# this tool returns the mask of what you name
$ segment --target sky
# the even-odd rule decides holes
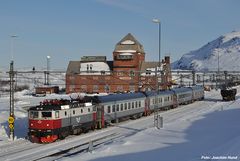
[[[234,30],[240,30],[240,23],[239,18],[240,12],[239,8],[240,4],[240,0],[33,0],[0,0],[0,69],[9,69],[10,62],[13,58],[16,69],[31,69],[34,65],[36,70],[46,68],[47,64],[47,56],[50,56],[50,68],[56,70],[66,70],[68,64],[70,60],[78,61],[81,57],[86,55],[107,56],[107,60],[112,60],[112,53],[116,44],[127,34],[132,33],[137,40],[143,45],[146,53],[146,60],[151,61],[158,60],[158,24],[152,22],[153,17],[161,20],[161,56],[170,55],[172,62],[180,58],[183,54],[196,49],[224,34],[228,33]],[[16,34],[18,37],[11,37]]]

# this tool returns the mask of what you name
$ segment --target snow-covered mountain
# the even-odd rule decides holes
[[[194,69],[198,71],[202,71],[203,70],[208,71],[218,70],[218,59],[219,61],[219,68],[222,72],[223,70],[232,71],[239,71],[240,69],[240,31],[234,31],[232,32],[224,35],[208,43],[199,49],[194,51],[192,51],[184,55],[177,61],[172,64],[173,69]]]

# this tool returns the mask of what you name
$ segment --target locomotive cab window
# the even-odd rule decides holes
[[[31,111],[30,114],[30,116],[28,117],[33,118],[38,118],[39,116],[38,115],[38,111]]]
[[[52,117],[52,112],[42,112],[42,117],[44,118],[48,118]]]
[[[59,118],[59,111],[56,111],[55,114],[55,118]]]

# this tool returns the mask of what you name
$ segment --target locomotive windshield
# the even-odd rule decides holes
[[[38,111],[30,111],[30,116],[28,117],[33,118],[38,118],[39,116]]]
[[[52,112],[42,112],[42,117],[45,118],[52,117]]]

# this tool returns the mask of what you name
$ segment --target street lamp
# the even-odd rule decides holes
[[[154,126],[158,128],[159,130],[162,127],[163,121],[162,117],[158,114],[157,102],[158,103],[160,104],[160,102],[157,97],[157,93],[155,96],[154,114]],[[161,49],[161,23],[159,19],[153,19],[152,22],[158,24],[158,31],[159,37],[158,42],[159,40],[158,45],[159,60],[158,65],[159,69],[158,69],[160,73],[160,71],[161,63],[161,51],[160,53]],[[157,74],[157,69],[156,72],[156,77],[157,85],[156,83],[157,88],[157,92],[159,95],[160,91],[160,87],[159,89],[160,86]],[[159,72],[159,76],[160,74]]]
[[[158,24],[158,35],[159,33],[158,42],[159,40],[158,44],[158,48],[159,58],[159,63],[158,61],[159,65],[158,63],[159,69],[160,72],[161,60],[161,24],[160,20],[155,18],[155,19],[152,20],[152,22]],[[157,86],[159,92],[159,82],[157,78],[157,84],[158,88]]]
[[[49,77],[50,63],[50,58],[52,57],[48,56],[47,57],[47,85],[49,85]]]

